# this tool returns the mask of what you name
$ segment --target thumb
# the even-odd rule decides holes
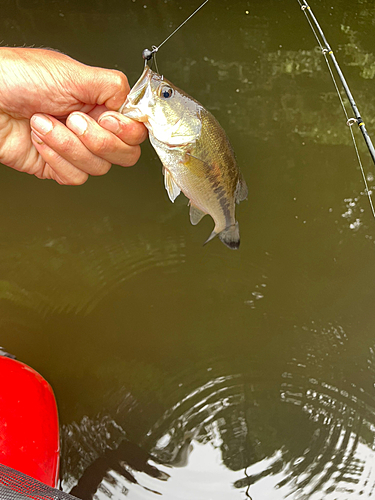
[[[126,75],[119,71],[87,66],[83,64],[84,70],[76,73],[74,80],[78,80],[76,87],[73,92],[76,99],[87,104],[104,105],[110,110],[118,110],[125,101],[126,97],[130,90],[130,87]]]

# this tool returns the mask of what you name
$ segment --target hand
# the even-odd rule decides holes
[[[83,184],[90,175],[101,175],[107,173],[113,163],[123,166],[134,165],[140,156],[140,143],[148,136],[144,125],[127,118],[115,111],[122,105],[130,89],[125,75],[118,71],[86,66],[61,53],[50,50],[0,47],[0,162],[17,170],[33,174],[40,178],[56,180],[60,184]]]

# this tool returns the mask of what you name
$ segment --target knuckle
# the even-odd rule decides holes
[[[128,80],[125,74],[120,71],[116,70],[112,70],[115,72],[115,76],[117,80],[117,84],[119,88],[120,89],[124,88],[128,88],[129,86]]]
[[[73,137],[66,135],[62,137],[61,137],[59,141],[59,148],[60,154],[64,155],[64,156],[68,154],[72,159],[73,161],[77,160],[78,156],[77,145],[77,138],[73,136]]]
[[[107,174],[111,168],[112,164],[110,162],[103,160],[100,163],[100,164],[92,174],[93,175],[98,176]]]
[[[138,138],[140,143],[144,142],[147,139],[148,135],[148,131],[147,129],[143,124],[139,132]]]
[[[57,162],[61,160],[61,158],[56,151],[49,147],[45,148],[41,154],[42,158],[44,159],[47,164],[52,164]]]
[[[50,147],[45,148],[40,154],[45,164],[37,176],[42,178],[53,179],[60,184],[65,185],[82,185],[88,180],[88,174],[74,165],[73,156],[70,151],[71,147],[69,143],[73,142],[66,138],[62,143],[64,148],[66,147],[70,154],[70,160],[66,159]],[[62,150],[60,142],[60,152]]]
[[[122,120],[122,129],[120,137],[124,142],[130,145],[138,145],[142,143],[147,137],[148,133],[146,127],[142,124],[130,119]]]
[[[62,183],[66,185],[77,186],[84,184],[87,180],[89,175],[84,172],[80,171],[77,170],[74,174],[72,173],[65,179],[61,180],[63,181],[61,182],[58,181],[62,179],[61,178],[56,182]]]
[[[131,166],[135,165],[138,161],[140,157],[141,153],[141,149],[140,146],[136,146],[132,147],[132,152],[128,154],[126,161],[124,165],[125,166]]]
[[[128,140],[135,145],[141,142],[142,136],[142,129],[137,122],[136,122],[131,121],[127,126],[127,131],[126,129],[127,135],[127,140]]]
[[[101,156],[105,155],[113,151],[114,147],[113,146],[113,139],[111,136],[105,135],[101,135],[103,136],[97,136],[93,142],[92,141],[91,151],[96,154],[96,155]]]

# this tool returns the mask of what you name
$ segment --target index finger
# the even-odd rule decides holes
[[[141,144],[147,137],[148,132],[145,126],[141,123],[131,119],[117,112],[104,112],[97,120],[99,125],[105,129],[113,133],[127,144],[133,146]]]

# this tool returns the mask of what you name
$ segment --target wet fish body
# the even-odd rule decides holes
[[[232,148],[224,131],[216,119],[198,102],[160,75],[152,71],[146,64],[141,77],[133,87],[120,111],[126,116],[144,123],[149,131],[149,138],[163,165],[165,186],[172,203],[182,191],[190,201],[190,221],[195,225],[207,214],[211,215],[215,223],[214,229],[206,243],[217,235],[229,248],[238,249],[240,241],[239,230],[235,217],[235,205],[247,197],[247,186],[238,168]]]

